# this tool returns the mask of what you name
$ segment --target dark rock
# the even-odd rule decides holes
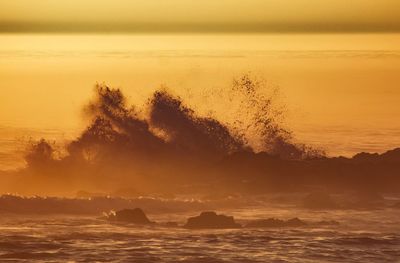
[[[380,155],[376,153],[371,153],[361,152],[354,155],[352,159],[358,162],[369,162],[377,160],[380,156]]]
[[[376,162],[394,163],[398,163],[400,160],[400,148],[395,148],[397,149],[390,150],[386,152],[381,154],[375,153],[366,153],[364,152],[356,154],[352,159],[356,161],[363,162],[373,162],[378,163]]]
[[[397,163],[400,161],[400,148],[395,148],[397,149],[390,150],[386,152],[381,155],[382,159],[383,159],[388,162],[392,162]]]
[[[124,209],[108,215],[108,219],[111,221],[125,222],[129,223],[140,224],[150,224],[152,223],[147,217],[143,211],[143,210],[139,208],[134,208],[136,209]]]
[[[239,224],[237,224],[232,216],[218,215],[214,212],[203,212],[198,216],[189,218],[187,221],[186,225],[183,227],[194,229],[226,229],[239,228],[242,226]]]

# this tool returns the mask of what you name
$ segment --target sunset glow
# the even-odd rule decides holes
[[[0,229],[0,262],[270,262],[395,262],[399,261],[400,231],[398,220],[400,213],[400,2],[396,0],[248,0],[193,1],[189,0],[40,0],[0,0]]]

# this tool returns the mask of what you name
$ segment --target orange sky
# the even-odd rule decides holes
[[[23,0],[0,0],[0,31],[106,31],[199,31],[307,31],[398,31],[400,27],[400,2],[396,0],[349,0],[345,1],[331,0],[246,0],[205,0],[201,1],[185,0],[171,0],[167,1],[151,0],[84,0],[43,0],[39,1]]]

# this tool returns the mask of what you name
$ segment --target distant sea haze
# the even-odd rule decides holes
[[[400,146],[399,126],[397,119],[400,113],[398,105],[400,76],[399,34],[237,34],[214,35],[204,34],[188,35],[154,34],[76,35],[70,34],[62,35],[2,34],[0,52],[0,74],[2,81],[0,104],[0,170],[23,166],[24,144],[31,139],[47,138],[51,140],[64,141],[72,140],[87,125],[81,109],[92,96],[93,88],[96,82],[123,89],[129,101],[141,106],[146,102],[154,90],[164,87],[181,97],[202,116],[211,114],[223,122],[229,119],[223,106],[223,95],[212,98],[206,94],[231,87],[233,79],[248,73],[266,84],[262,86],[268,90],[276,88],[280,90],[279,103],[285,107],[284,125],[292,131],[296,141],[324,149],[331,156],[343,155],[351,156],[359,152],[382,152]]]

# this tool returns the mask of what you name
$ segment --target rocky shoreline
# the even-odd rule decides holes
[[[307,227],[330,226],[337,226],[341,224],[334,220],[329,220],[313,222],[306,222],[296,217],[286,220],[274,218],[260,219],[250,221],[246,224],[241,224],[236,222],[234,217],[222,214],[218,214],[214,211],[209,211],[201,212],[199,216],[189,217],[184,225],[180,225],[176,222],[162,222],[158,223],[150,220],[141,208],[135,208],[133,209],[125,209],[117,211],[112,211],[100,219],[109,220],[107,221],[114,222],[141,225],[155,225],[167,227],[176,227],[188,229],[227,229],[250,228],[290,228]]]

